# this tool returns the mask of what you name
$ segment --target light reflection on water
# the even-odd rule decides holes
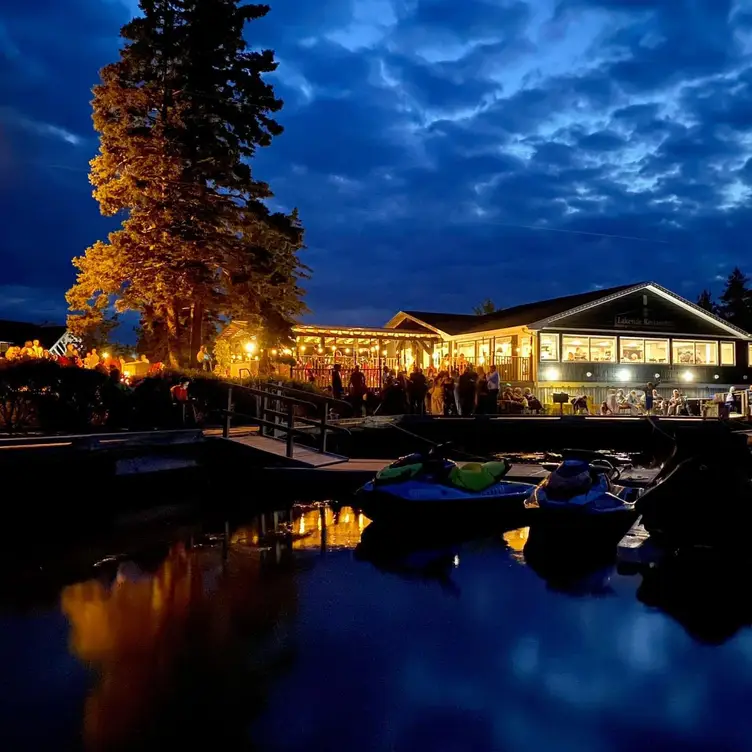
[[[40,630],[57,615],[43,611],[0,614],[0,655],[15,656],[1,696],[0,727],[15,736],[7,749],[76,748],[64,735],[79,736],[86,750],[144,749],[157,741],[172,746],[229,743],[240,749],[292,750],[499,750],[522,746],[537,750],[632,750],[649,737],[651,749],[749,749],[752,721],[745,709],[752,686],[752,635],[744,629],[719,647],[701,646],[674,620],[636,598],[641,578],[609,573],[609,598],[588,596],[588,581],[574,597],[554,590],[524,562],[528,528],[508,531],[481,542],[405,552],[388,543],[364,556],[352,556],[369,521],[351,507],[334,510],[322,505],[266,515],[232,532],[228,547],[174,545],[163,562],[149,568],[125,560],[94,579],[62,588],[59,604],[65,631],[48,634]],[[44,720],[64,707],[70,723],[54,725],[56,736],[42,739]],[[32,660],[44,640],[45,661]],[[64,666],[52,682],[51,666]],[[82,682],[80,666],[92,673]]]

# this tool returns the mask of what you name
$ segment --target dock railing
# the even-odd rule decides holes
[[[299,425],[310,426],[319,429],[315,435],[317,441],[312,449],[326,454],[328,433],[351,434],[346,428],[329,424],[329,413],[332,403],[341,403],[350,409],[350,404],[329,397],[310,394],[302,390],[270,384],[266,384],[255,387],[228,384],[227,405],[223,413],[223,438],[230,438],[233,417],[239,417],[259,426],[261,436],[285,440],[286,446],[286,456],[292,459],[294,452],[295,436],[311,438],[312,433]],[[256,415],[236,412],[234,408],[233,391],[238,389],[255,396],[257,403]],[[312,409],[319,414],[314,418],[299,414],[300,408]],[[290,394],[290,392],[305,395],[305,399]]]

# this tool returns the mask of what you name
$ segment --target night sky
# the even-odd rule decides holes
[[[249,43],[275,49],[281,65],[272,80],[286,104],[280,118],[287,131],[256,159],[256,175],[272,183],[278,208],[300,207],[309,246],[302,258],[315,272],[307,285],[311,320],[326,323],[381,325],[399,308],[466,312],[487,296],[500,306],[650,278],[692,299],[704,285],[715,288],[735,264],[748,267],[752,222],[748,202],[752,180],[752,13],[728,0],[273,0],[271,14],[247,28]],[[88,161],[98,148],[88,106],[100,66],[117,59],[119,29],[136,9],[136,0],[4,0],[0,14],[0,205],[3,271],[0,281],[0,318],[63,319],[66,309],[63,294],[74,278],[70,260],[116,225],[100,216],[87,179]]]

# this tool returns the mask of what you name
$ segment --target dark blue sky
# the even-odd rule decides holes
[[[256,174],[272,184],[279,207],[299,206],[310,246],[303,258],[315,271],[307,286],[313,321],[381,324],[400,307],[465,312],[487,295],[500,305],[651,278],[692,299],[703,286],[715,287],[736,263],[748,267],[752,219],[748,206],[752,175],[752,14],[728,0],[272,0],[272,13],[247,29],[250,43],[275,49],[281,64],[273,80],[286,105],[280,119],[287,131],[256,160]],[[117,57],[119,28],[136,8],[136,0],[5,0],[0,11],[0,203],[3,273],[0,283],[0,318],[63,318],[63,294],[74,278],[70,260],[114,225],[99,216],[87,179],[88,161],[98,148],[88,105],[99,68]]]

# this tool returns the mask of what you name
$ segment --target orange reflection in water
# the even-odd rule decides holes
[[[514,530],[508,531],[503,534],[503,538],[506,543],[513,552],[512,557],[518,560],[524,561],[523,555],[523,551],[529,535],[529,527],[524,527]]]
[[[303,511],[301,515],[293,521],[293,532],[301,537],[296,540],[293,545],[295,549],[320,549],[323,545],[330,549],[353,549],[358,545],[363,530],[371,521],[362,514],[349,507],[344,507],[336,514],[329,506]]]
[[[231,551],[224,566],[220,550],[212,549],[188,551],[177,545],[154,574],[143,574],[134,566],[121,566],[117,579],[110,586],[96,580],[69,586],[61,594],[61,608],[71,623],[70,651],[100,675],[86,701],[83,734],[87,750],[111,750],[127,746],[137,738],[147,740],[169,725],[177,698],[184,692],[190,695],[190,705],[197,701],[210,710],[230,684],[229,677],[248,663],[248,638],[270,633],[279,622],[295,613],[297,594],[293,576],[279,574],[261,581],[263,567],[258,550]],[[241,640],[245,640],[245,661],[228,662],[226,657]],[[182,725],[201,724],[201,718],[181,718]],[[201,684],[195,676],[211,679]]]

